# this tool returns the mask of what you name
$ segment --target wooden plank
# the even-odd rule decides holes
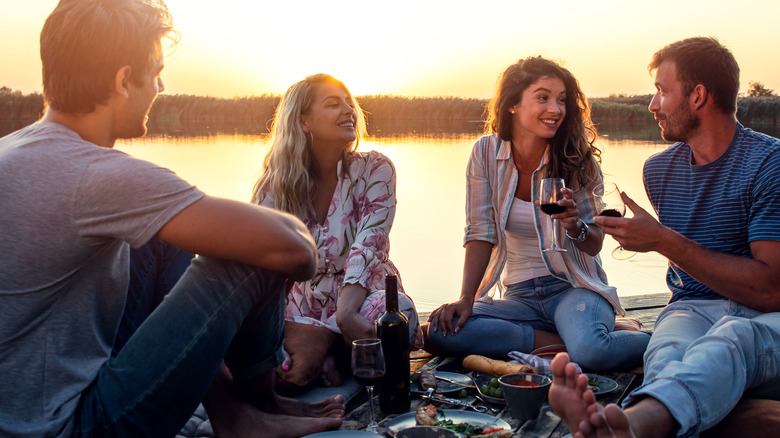
[[[654,294],[648,294],[632,296],[620,297],[620,300],[625,310],[639,310],[646,308],[662,307],[666,305],[670,298],[670,293],[658,293]]]
[[[657,294],[650,294],[621,298],[621,302],[627,313],[626,317],[637,318],[642,324],[642,330],[652,330],[659,313],[668,302],[670,294],[666,293],[661,293]]]

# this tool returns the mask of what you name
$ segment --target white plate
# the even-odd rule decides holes
[[[511,426],[505,421],[497,417],[491,415],[469,411],[445,409],[441,411],[444,415],[439,415],[439,420],[451,420],[455,423],[468,423],[473,425],[482,427],[486,426],[495,427],[499,427],[511,430]],[[386,430],[389,435],[393,436],[401,430],[411,427],[416,426],[415,411],[397,416],[386,423]]]
[[[304,438],[364,438],[362,437],[369,438],[381,437],[382,435],[365,431],[347,430],[337,430],[335,431],[329,431],[317,433],[305,436]]]
[[[441,380],[437,380],[437,393],[441,394],[453,392],[466,388],[466,385],[473,385],[473,382],[471,378],[463,374],[451,372],[435,371],[434,374],[439,377],[446,378],[455,382],[455,384]],[[412,381],[410,384],[410,391],[414,393],[424,394],[426,391],[422,389],[418,381]]]
[[[598,382],[599,389],[594,391],[594,395],[600,395],[609,393],[617,389],[619,384],[615,381],[606,377],[594,374],[586,374],[590,380],[595,378]]]

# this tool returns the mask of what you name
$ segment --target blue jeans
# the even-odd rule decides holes
[[[179,280],[190,264],[194,255],[153,237],[149,242],[138,248],[130,249],[130,274],[125,310],[117,333],[112,354],[114,357],[141,324],[161,302]]]
[[[660,314],[645,356],[645,375],[643,385],[633,391],[622,404],[627,407],[648,396],[655,398],[666,406],[680,425],[678,437],[695,436],[715,425],[729,413],[744,394],[750,397],[780,400],[780,313],[762,313],[729,300],[685,300],[669,304]]]
[[[613,331],[615,320],[614,311],[608,301],[596,293],[586,289],[572,287],[569,283],[548,275],[508,286],[502,298],[489,303],[475,302],[472,315],[460,331],[454,335],[442,336],[442,332],[429,328],[428,335],[435,348],[447,354],[459,356],[474,354],[503,358],[511,351],[530,353],[534,345],[534,330],[558,333],[562,338],[573,361],[585,368],[600,370],[632,368],[641,364],[642,357],[650,336],[644,332]],[[453,324],[458,322],[455,316]]]
[[[236,379],[249,379],[273,370],[282,359],[283,317],[285,298],[285,277],[281,274],[241,264],[201,256],[195,259],[185,273],[161,303],[129,338],[123,347],[101,367],[94,382],[82,394],[75,418],[73,436],[108,437],[172,437],[181,428],[204,397],[223,359]]]

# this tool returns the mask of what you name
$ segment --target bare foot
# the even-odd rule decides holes
[[[594,409],[593,406],[598,406],[594,404],[589,409],[590,415],[587,422],[582,422],[579,431],[575,434],[575,438],[634,438],[635,436],[632,431],[629,424],[629,420],[624,410],[615,404],[611,404],[603,408]]]
[[[342,418],[345,413],[344,397],[338,394],[316,403],[308,403],[296,399],[284,397],[280,395],[276,394],[269,402],[257,407],[267,413],[286,415],[300,417],[317,417]]]
[[[334,356],[327,356],[324,361],[321,374],[320,379],[323,385],[327,387],[332,387],[341,386],[343,382],[343,377],[337,367],[337,365]]]
[[[553,381],[548,394],[549,403],[553,409],[567,425],[573,435],[580,430],[580,424],[589,422],[589,415],[588,408],[595,404],[595,397],[592,391],[587,389],[588,379],[586,375],[579,373],[577,365],[571,361],[567,353],[558,353],[551,363],[551,369],[553,376]]]
[[[216,435],[220,437],[256,437],[293,438],[339,428],[344,414],[344,400],[342,395],[334,396],[320,402],[311,404],[278,396],[273,390],[274,373],[264,376],[251,383],[266,386],[263,397],[255,397],[255,400],[265,400],[265,408],[270,412],[264,412],[262,406],[256,406],[242,398],[236,397],[236,390],[226,367],[222,365],[203,402]]]

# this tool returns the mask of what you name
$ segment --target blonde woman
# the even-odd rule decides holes
[[[389,234],[395,214],[395,170],[391,161],[378,151],[356,152],[358,145],[365,132],[365,120],[359,105],[343,83],[326,74],[315,74],[290,87],[280,102],[273,122],[270,146],[264,161],[261,175],[254,187],[252,202],[289,212],[303,220],[317,243],[319,262],[317,273],[309,281],[292,283],[285,311],[285,349],[290,356],[278,369],[279,389],[290,391],[300,390],[318,381],[327,386],[339,385],[344,362],[348,364],[349,350],[344,348],[356,339],[376,336],[375,322],[384,310],[384,275],[399,272],[389,258]],[[421,345],[422,336],[414,306],[399,283],[399,308],[409,319],[410,345]]]

